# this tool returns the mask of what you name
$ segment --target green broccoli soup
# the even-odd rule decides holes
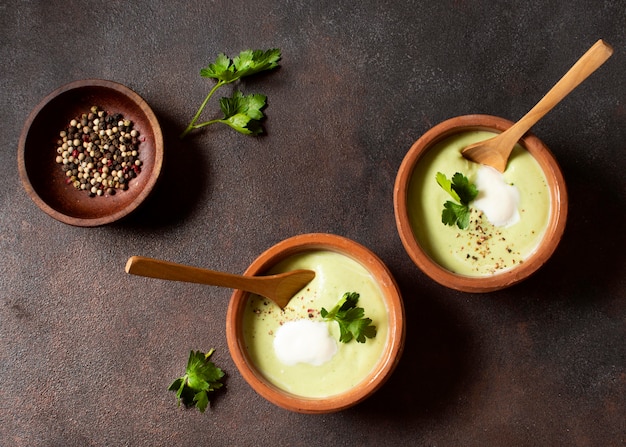
[[[551,208],[550,197],[546,179],[540,166],[531,154],[519,145],[514,148],[506,170],[501,173],[492,168],[469,161],[462,156],[461,152],[467,145],[493,137],[495,133],[484,131],[468,131],[445,138],[427,151],[417,163],[408,187],[408,206],[410,222],[417,241],[432,259],[446,269],[459,274],[478,277],[494,275],[511,269],[523,262],[536,250],[546,231]],[[465,206],[450,189],[463,192],[474,187],[475,193]]]
[[[315,250],[292,255],[275,266],[268,274],[273,274],[298,269],[310,269],[316,272],[316,278],[297,294],[283,311],[270,301],[257,295],[250,295],[245,310],[243,321],[244,342],[250,359],[258,371],[271,383],[279,388],[299,396],[315,398],[327,397],[345,392],[366,378],[379,361],[388,339],[389,326],[387,309],[380,289],[372,275],[359,263],[347,256],[336,252],[324,250]],[[358,295],[357,307],[362,309],[365,317],[369,318],[368,338],[363,337],[362,342],[357,341],[357,334],[347,342],[339,341],[343,333],[338,322],[322,317],[327,313],[329,317],[347,292]]]

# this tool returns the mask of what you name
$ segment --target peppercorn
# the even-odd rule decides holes
[[[129,181],[140,173],[142,164],[139,158],[139,147],[138,131],[134,129],[132,121],[123,117],[120,113],[111,114],[92,105],[89,113],[85,113],[70,121],[67,127],[59,132],[55,160],[60,165],[67,178],[67,182],[79,190],[85,190],[91,196],[115,195],[116,189],[127,190]]]

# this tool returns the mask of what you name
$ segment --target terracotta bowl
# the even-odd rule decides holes
[[[490,276],[476,277],[457,274],[441,266],[430,257],[417,240],[409,217],[411,204],[407,200],[409,187],[415,168],[425,153],[437,143],[456,133],[475,130],[484,130],[499,133],[509,128],[513,123],[502,118],[486,115],[466,115],[447,120],[430,129],[412,145],[399,168],[394,189],[394,206],[397,228],[405,250],[416,265],[433,280],[449,288],[467,292],[491,292],[511,286],[527,278],[541,267],[551,256],[559,243],[565,228],[568,208],[566,185],[557,161],[543,142],[531,133],[526,134],[519,144],[533,155],[543,171],[547,181],[551,204],[547,229],[537,249],[526,259],[515,267]]]
[[[279,262],[292,255],[319,250],[337,252],[355,260],[368,270],[379,286],[388,312],[388,335],[381,357],[367,376],[353,388],[340,394],[322,398],[309,398],[295,395],[281,389],[269,382],[251,361],[245,345],[242,326],[243,315],[250,293],[237,290],[233,294],[228,308],[226,329],[229,349],[233,359],[242,376],[257,393],[269,401],[283,408],[300,413],[330,413],[348,408],[364,400],[378,389],[388,378],[397,365],[403,349],[405,334],[403,302],[396,282],[382,261],[368,249],[346,238],[328,234],[307,234],[293,237],[283,241],[272,247],[258,257],[244,273],[248,275],[262,275]]]
[[[40,102],[30,114],[25,123],[19,140],[18,153],[18,168],[23,185],[31,199],[47,214],[64,223],[77,226],[91,227],[110,223],[127,215],[137,208],[153,189],[161,170],[163,159],[163,138],[157,118],[146,102],[137,94],[121,84],[104,80],[80,80],[61,87],[51,93]],[[142,163],[141,173],[129,182],[128,190],[111,195],[90,197],[88,192],[79,190],[67,183],[65,174],[55,160],[57,155],[56,149],[60,131],[64,129],[72,119],[89,112],[93,105],[109,113],[119,113],[133,122],[134,128],[140,132],[139,157]]]

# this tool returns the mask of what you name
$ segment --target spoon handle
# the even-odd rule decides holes
[[[145,277],[217,286],[244,290],[259,294],[265,294],[267,290],[263,282],[262,277],[248,277],[190,266],[175,263],[156,259],[139,256],[132,256],[127,262],[125,269],[127,273]]]
[[[570,69],[548,92],[528,113],[509,129],[512,140],[517,141],[538,121],[561,101],[565,97],[596,70],[612,55],[614,49],[600,38]]]

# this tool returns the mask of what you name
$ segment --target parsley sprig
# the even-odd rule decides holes
[[[337,304],[330,312],[323,308],[321,309],[320,314],[323,319],[327,321],[337,321],[340,331],[340,342],[349,343],[354,337],[358,343],[365,343],[366,338],[372,338],[376,336],[376,327],[371,324],[373,320],[364,317],[364,309],[356,306],[360,295],[355,292],[347,292]]]
[[[187,407],[191,407],[196,406],[200,412],[204,412],[209,404],[208,394],[224,386],[220,381],[224,376],[224,372],[211,361],[209,359],[215,350],[212,349],[205,354],[200,351],[191,351],[185,373],[182,377],[178,378],[169,386],[168,390],[176,392],[176,396],[178,400],[178,406],[181,402]]]
[[[270,49],[266,51],[258,50],[244,50],[232,60],[224,54],[220,52],[215,61],[199,71],[202,77],[214,79],[217,81],[215,85],[210,91],[187,127],[179,137],[184,138],[190,131],[216,123],[226,124],[240,133],[251,135],[261,134],[263,130],[259,122],[264,116],[262,110],[266,104],[267,96],[259,94],[244,95],[236,89],[230,98],[223,97],[220,101],[220,107],[224,118],[210,120],[198,123],[200,116],[214,93],[221,87],[245,77],[276,68],[281,57],[281,51],[277,49]]]
[[[452,180],[448,179],[443,173],[439,172],[436,175],[436,181],[457,203],[450,201],[446,201],[442,213],[442,223],[451,226],[457,225],[459,229],[466,229],[469,225],[470,210],[469,205],[476,197],[478,193],[476,186],[469,181],[463,174],[457,172],[453,175]]]

